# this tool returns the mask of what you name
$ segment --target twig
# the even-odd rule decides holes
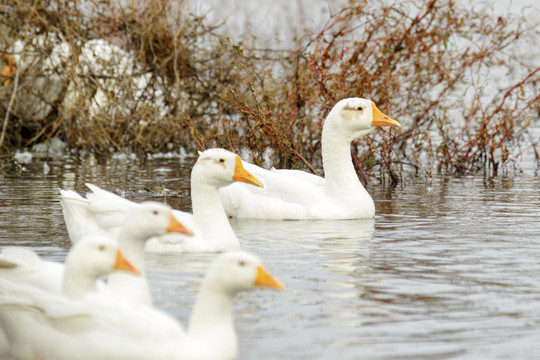
[[[367,186],[369,181],[362,168],[355,154],[351,151],[351,153],[353,160],[357,167],[358,171],[359,171],[364,183],[364,186]]]
[[[6,113],[4,120],[2,131],[2,132],[0,136],[0,147],[3,145],[5,134],[9,120],[10,111],[16,97],[16,96],[18,89],[19,77],[20,71],[20,67],[17,67],[15,76],[14,87]],[[23,49],[25,45],[26,44],[23,44]]]

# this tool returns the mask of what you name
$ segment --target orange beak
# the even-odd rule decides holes
[[[235,171],[233,176],[233,180],[243,182],[257,186],[262,188],[263,184],[254,176],[246,170],[243,166],[241,158],[237,155],[236,160]]]
[[[372,119],[372,126],[394,126],[401,127],[400,123],[390,118],[379,110],[373,102],[372,103],[373,116]]]
[[[167,233],[176,232],[186,234],[191,236],[193,233],[192,231],[188,229],[175,218],[172,212],[170,214],[170,221],[169,226],[167,229]]]
[[[118,270],[124,270],[139,275],[141,274],[140,270],[139,270],[135,267],[123,256],[122,252],[118,248],[116,256],[116,261],[114,265],[113,269]]]
[[[262,266],[258,266],[257,270],[257,274],[256,278],[254,282],[254,285],[259,286],[264,286],[273,288],[279,290],[284,290],[285,286],[265,270]]]

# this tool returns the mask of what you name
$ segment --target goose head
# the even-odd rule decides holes
[[[193,235],[193,232],[180,223],[172,214],[172,208],[168,205],[162,203],[151,201],[146,201],[141,203],[133,209],[131,213],[126,220],[125,226],[131,227],[131,229],[142,235],[141,237],[146,239],[155,236],[163,235],[167,233],[181,233],[189,235]]]
[[[228,252],[221,255],[216,259],[208,271],[205,282],[206,284],[218,289],[222,292],[232,296],[236,295],[238,292],[251,290],[257,287],[268,287],[280,290],[284,290],[284,285],[277,280],[264,268],[260,259],[256,256],[246,252]]]
[[[217,188],[226,186],[231,184],[235,181],[243,182],[257,186],[263,187],[262,183],[244,168],[240,157],[236,154],[224,149],[211,149],[201,152],[199,157],[192,170],[191,177],[192,187],[196,184],[201,183],[212,186]]]
[[[95,279],[106,275],[116,270],[122,270],[137,274],[141,272],[131,264],[124,256],[115,242],[104,236],[88,236],[81,241],[74,245],[66,258],[66,268],[75,269],[80,273],[84,273],[87,277]]]
[[[327,131],[331,131],[333,136],[337,133],[344,134],[349,142],[369,133],[375,126],[396,126],[401,127],[400,123],[384,114],[379,110],[373,101],[361,98],[348,98],[339,101],[333,108],[328,115],[325,121],[324,127]]]

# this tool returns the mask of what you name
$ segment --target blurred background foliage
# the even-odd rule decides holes
[[[468,6],[448,0],[394,2],[382,1],[351,1],[328,14],[328,20],[317,29],[299,26],[285,48],[277,33],[274,41],[260,47],[255,34],[247,30],[242,37],[229,37],[224,22],[208,21],[208,16],[191,14],[184,3],[171,0],[142,0],[133,2],[37,0],[6,0],[0,7],[0,66],[1,70],[0,107],[3,152],[15,147],[29,147],[57,137],[70,147],[105,154],[117,152],[153,153],[182,149],[189,151],[219,146],[242,153],[243,157],[266,166],[303,168],[320,173],[320,136],[326,114],[338,100],[347,97],[371,98],[384,113],[402,123],[402,129],[379,129],[353,143],[351,151],[365,182],[370,177],[397,182],[405,172],[423,175],[485,173],[491,175],[514,173],[525,153],[538,163],[540,134],[540,68],[538,58],[539,23],[524,13],[498,16],[489,5]]]

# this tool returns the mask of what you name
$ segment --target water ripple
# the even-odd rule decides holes
[[[236,322],[240,340],[240,359],[498,359],[509,358],[534,359],[540,351],[540,245],[540,178],[524,177],[518,179],[438,178],[429,181],[413,180],[397,188],[369,185],[377,207],[377,218],[366,221],[281,221],[231,220],[244,249],[262,256],[268,269],[287,285],[286,292],[258,291],[240,295],[235,304]],[[44,177],[40,162],[28,165],[24,171],[2,164],[0,198],[0,244],[32,247],[45,258],[61,261],[70,245],[61,215],[57,187],[85,190],[84,183],[91,182],[135,200],[165,200],[184,210],[189,210],[189,164],[178,164],[177,160],[105,160],[89,157],[49,163],[51,171]],[[149,254],[147,262],[155,304],[185,322],[188,318],[200,280],[215,254]]]

